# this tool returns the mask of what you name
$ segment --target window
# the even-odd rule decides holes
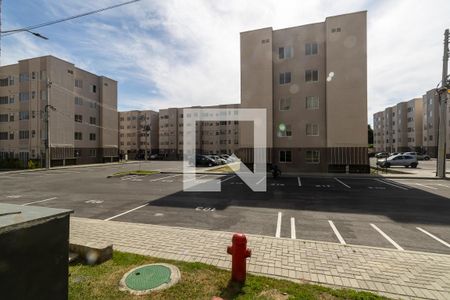
[[[306,99],[306,109],[318,109],[319,107],[319,98],[316,96],[307,96]]]
[[[0,140],[8,140],[8,132],[0,132]]]
[[[34,99],[36,94],[36,92],[34,91],[32,91],[32,99]]]
[[[96,152],[97,154],[96,150],[97,149],[89,149],[89,157],[96,157]]]
[[[318,70],[306,70],[305,73],[305,81],[308,82],[318,82]]]
[[[306,44],[305,45],[305,55],[317,55],[318,53],[318,44],[316,43],[308,43]]]
[[[77,140],[82,140],[82,133],[80,132],[75,132],[74,135],[74,139]]]
[[[8,114],[0,114],[0,122],[8,122],[9,118]]]
[[[280,101],[279,106],[279,110],[282,111],[290,110],[291,104],[291,98],[281,98]]]
[[[24,102],[24,101],[28,101],[29,99],[29,93],[27,92],[22,92],[20,93],[19,94],[19,101]]]
[[[23,130],[25,131],[19,131],[19,139],[29,139],[29,131],[27,130]]]
[[[75,122],[82,123],[82,115],[75,114],[77,115],[74,116]]]
[[[74,149],[74,156],[75,158],[80,157],[81,157],[81,149]]]
[[[433,141],[433,136],[431,134],[428,139],[429,141]]]
[[[32,74],[32,79],[35,80],[36,78],[36,73],[34,72],[30,73]]]
[[[291,125],[280,125],[279,127],[279,131],[278,133],[279,137],[288,137],[292,136],[292,132]]]
[[[293,57],[293,48],[290,46],[286,47],[280,47],[279,50],[279,59],[289,59]]]
[[[20,112],[19,113],[19,120],[28,120],[29,118],[29,112],[27,111],[22,111]]]
[[[306,135],[309,136],[319,136],[319,128],[318,124],[306,124]]]
[[[96,118],[94,117],[90,117],[90,124],[95,125],[96,123]]]
[[[91,89],[92,93],[96,93],[96,85],[91,85]]]
[[[284,163],[291,162],[292,162],[292,151],[280,151],[279,154],[279,161]]]
[[[9,138],[10,140],[14,140],[14,132],[10,132],[9,134]]]
[[[83,99],[80,97],[75,97],[75,104],[77,105],[81,105],[79,106],[83,105]]]
[[[89,136],[90,141],[95,141],[96,139],[96,134],[94,133],[90,133]]]
[[[2,78],[4,79],[0,79],[0,87],[8,86],[9,84],[9,78]]]
[[[80,79],[75,79],[75,87],[80,88],[84,87],[83,86],[83,81]]]
[[[27,73],[23,73],[19,74],[19,82],[21,82],[28,81],[29,79],[29,74]]]
[[[320,151],[318,150],[307,150],[305,154],[305,162],[308,163],[320,163]]]
[[[279,76],[279,84],[286,84],[291,82],[291,72],[283,72],[285,73],[280,73]]]
[[[13,122],[14,122],[15,118],[14,119],[14,115],[12,112],[10,115],[10,120],[8,121]]]
[[[0,104],[7,104],[9,103],[9,99],[8,96],[1,96],[0,99]]]

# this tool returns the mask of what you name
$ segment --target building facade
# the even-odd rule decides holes
[[[78,68],[72,63],[50,56],[20,60],[17,64],[0,67],[0,159],[17,158],[26,163],[29,159],[43,163],[45,158],[45,149],[47,137],[46,122],[46,111],[48,111],[49,139],[52,166],[71,164],[103,162],[116,160],[118,152],[118,141],[117,126],[118,122],[117,105],[117,82],[104,76],[99,76]]]
[[[151,110],[144,110],[142,111],[134,110],[130,111],[119,112],[119,152],[123,154],[127,154],[129,159],[141,158],[145,158],[145,151],[147,151],[147,155],[158,153],[159,141],[159,113]]]
[[[241,108],[266,108],[268,158],[269,162],[276,164],[284,171],[322,172],[333,171],[368,172],[367,93],[367,69],[366,12],[358,12],[350,14],[328,17],[324,22],[277,30],[266,28],[241,33]],[[253,143],[252,125],[242,124],[240,130],[240,148],[239,155],[246,163],[252,163]]]
[[[239,121],[202,121],[196,123],[195,133],[196,137],[196,154],[230,154],[235,153],[239,145]],[[159,110],[159,151],[161,155],[171,159],[182,159],[183,155],[183,130],[184,108],[169,108]],[[223,104],[225,105],[187,107],[185,108],[206,109],[231,109],[238,108],[239,104]]]

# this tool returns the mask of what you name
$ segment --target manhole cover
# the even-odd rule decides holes
[[[120,289],[128,291],[133,294],[137,295],[141,295],[149,293],[154,290],[159,290],[167,288],[178,282],[180,275],[178,268],[172,265],[160,263],[162,264],[151,264],[138,267],[131,270],[125,274],[120,282]]]

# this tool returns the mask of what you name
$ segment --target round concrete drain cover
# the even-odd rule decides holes
[[[155,290],[159,290],[167,288],[177,283],[180,278],[180,273],[177,267],[167,264],[159,263],[161,264],[151,264],[138,267],[131,270],[124,275],[120,282],[120,289],[128,291],[133,294],[138,295],[143,295]]]

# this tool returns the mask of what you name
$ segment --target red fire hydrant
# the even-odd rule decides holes
[[[238,282],[240,283],[244,283],[246,279],[246,258],[251,257],[251,250],[247,248],[247,239],[245,235],[240,233],[235,233],[232,238],[232,246],[227,246],[227,253],[232,255],[232,281]]]

